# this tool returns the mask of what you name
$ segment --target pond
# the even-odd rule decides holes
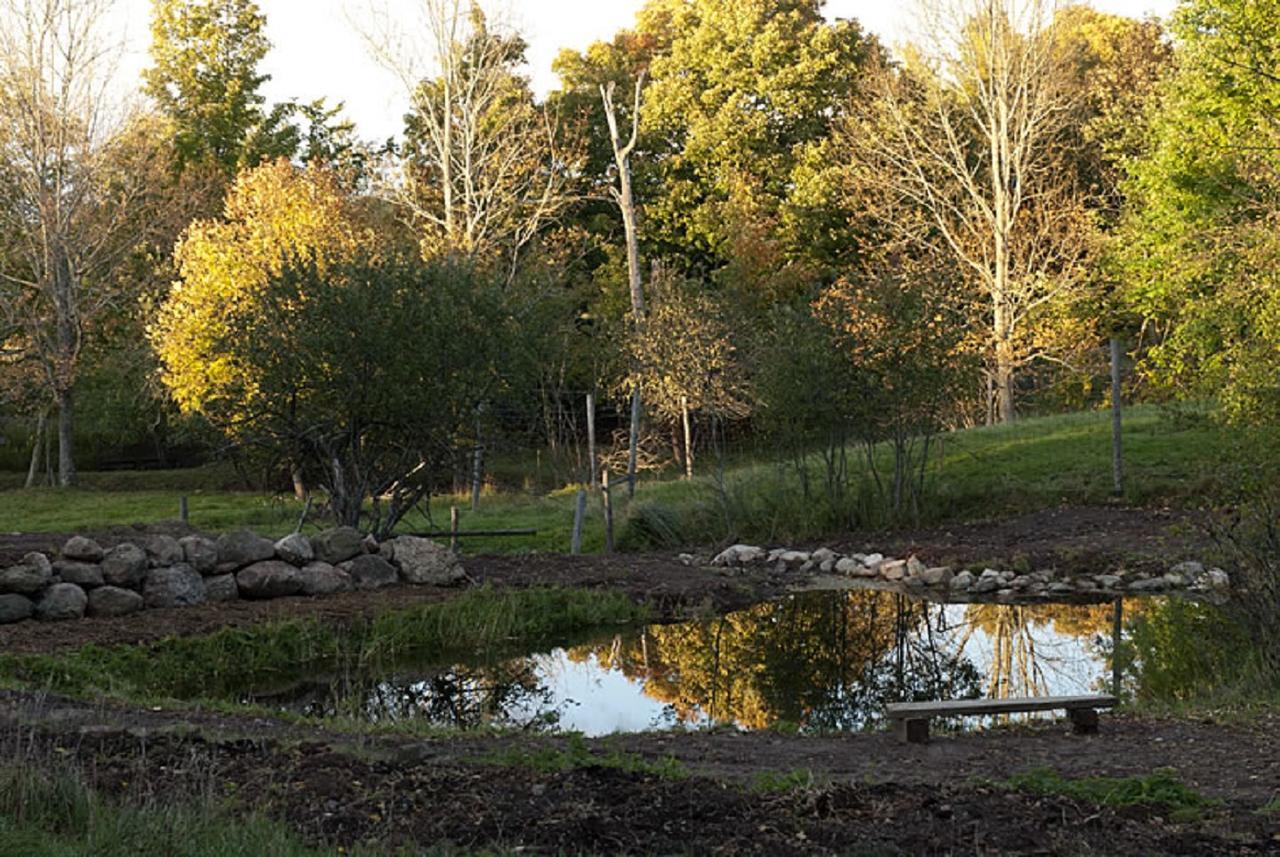
[[[1106,692],[1110,689],[1114,606],[1049,605],[931,604],[884,591],[802,593],[725,616],[673,625],[657,625],[504,660],[475,659],[451,664],[400,664],[377,675],[349,669],[282,688],[258,688],[239,694],[242,700],[307,715],[344,716],[379,722],[410,719],[464,729],[494,726],[601,734],[731,723],[742,729],[793,728],[805,731],[860,730],[878,724],[885,702]],[[1141,612],[1144,604],[1131,601],[1124,610]]]

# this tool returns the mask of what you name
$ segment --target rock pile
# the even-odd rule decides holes
[[[54,560],[41,553],[27,553],[19,564],[0,570],[0,625],[33,619],[47,621],[124,616],[146,609],[182,607],[238,599],[265,599],[298,595],[317,596],[349,591],[379,589],[400,584],[453,586],[467,579],[457,555],[430,540],[409,536],[396,537],[380,544],[351,527],[338,527],[309,538],[296,533],[274,542],[247,530],[224,534],[215,540],[195,535],[178,539],[165,535],[150,536],[140,544],[124,543],[106,550],[91,538],[73,536]]]
[[[943,593],[958,600],[1030,601],[1156,593],[1177,591],[1204,593],[1229,589],[1231,583],[1229,575],[1220,568],[1208,568],[1198,561],[1185,561],[1172,566],[1162,575],[1122,571],[1094,574],[1062,574],[1052,571],[1020,571],[991,569],[955,569],[945,566],[931,568],[914,556],[899,560],[879,553],[842,555],[824,547],[810,552],[781,548],[770,550],[748,545],[735,545],[723,551],[711,561],[712,566],[734,568],[754,566],[772,567],[779,572],[791,571],[842,576],[896,586],[908,591]]]

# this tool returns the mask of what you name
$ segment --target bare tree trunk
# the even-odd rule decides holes
[[[77,474],[74,456],[74,405],[73,390],[67,389],[58,392],[59,419],[58,424],[58,486],[64,488],[74,487],[77,482]]]
[[[691,420],[687,397],[681,396],[681,403],[682,419],[683,427],[685,478],[691,480],[693,476],[694,462],[693,441]]]
[[[1112,452],[1113,478],[1113,491],[1116,496],[1123,496],[1124,492],[1122,422],[1122,376],[1123,342],[1117,337],[1112,337],[1110,341],[1111,365]]]
[[[597,465],[595,419],[595,398],[593,393],[588,393],[586,402],[587,412],[588,451],[589,465],[589,485],[595,486],[597,482]]]
[[[301,465],[296,461],[291,463],[290,472],[295,498],[300,502],[305,502],[309,496],[303,476]]]
[[[636,81],[632,119],[632,129],[629,141],[624,145],[621,140],[613,98],[615,87],[613,81],[600,87],[619,177],[619,187],[611,189],[623,219],[628,261],[628,274],[633,324],[642,326],[645,316],[645,306],[641,279],[636,208],[632,185],[630,157],[637,143],[644,76],[643,72]],[[643,409],[641,392],[638,385],[632,395],[631,421],[629,437],[628,474],[628,494],[633,498],[635,493],[640,425]]]
[[[476,443],[473,455],[471,481],[471,511],[478,511],[484,474],[484,445],[482,439],[482,415],[483,405],[476,409]]]
[[[41,455],[44,444],[44,437],[46,430],[47,411],[43,410],[39,413],[33,440],[30,462],[25,484],[26,489],[35,487],[41,465]]]

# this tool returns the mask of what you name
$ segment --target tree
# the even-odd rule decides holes
[[[122,296],[121,284],[112,274],[151,227],[157,164],[167,163],[163,152],[111,98],[113,48],[103,34],[112,6],[110,0],[5,0],[0,5],[0,170],[6,191],[0,201],[0,290],[0,314],[22,332],[24,346],[39,365],[49,400],[58,409],[59,485],[70,486],[77,480],[74,447],[75,391],[87,326]]]
[[[1127,308],[1142,318],[1153,340],[1143,362],[1144,375],[1162,392],[1175,397],[1216,398],[1226,416],[1241,422],[1273,423],[1280,415],[1280,361],[1275,357],[1280,343],[1280,239],[1280,80],[1274,72],[1280,59],[1280,22],[1267,5],[1239,0],[1191,0],[1181,6],[1171,25],[1179,46],[1178,70],[1160,87],[1152,109],[1144,154],[1131,160],[1125,190],[1130,203],[1115,253],[1123,276]]]
[[[985,319],[997,415],[1002,422],[1015,419],[1016,372],[1032,358],[1024,330],[1034,314],[1079,275],[1089,245],[1084,205],[1070,170],[1065,170],[1060,145],[1064,123],[1071,114],[1072,101],[1056,42],[1056,0],[957,0],[917,7],[927,42],[910,55],[908,63],[878,76],[876,105],[852,127],[852,143],[865,166],[864,177],[880,185],[882,194],[901,203],[900,210],[925,212],[929,228],[985,299]],[[911,213],[902,225],[915,229],[919,221]]]
[[[195,163],[213,163],[230,176],[239,168],[252,167],[267,158],[293,154],[299,145],[298,131],[288,123],[292,105],[277,105],[267,112],[259,89],[270,78],[257,70],[271,46],[264,33],[266,20],[255,0],[154,0],[152,20],[151,68],[144,72],[145,90],[163,114],[173,121],[180,168]]]
[[[713,297],[665,272],[651,283],[654,288],[652,307],[643,324],[633,328],[627,341],[630,372],[627,383],[633,391],[638,390],[660,418],[682,425],[685,475],[692,479],[694,458],[691,420],[698,411],[722,419],[744,418],[751,412],[745,396],[746,381],[744,368],[738,358],[725,311]]]
[[[184,411],[202,415],[238,443],[296,463],[324,491],[338,521],[384,534],[450,475],[463,438],[468,438],[474,406],[494,394],[505,322],[495,289],[467,268],[448,263],[421,263],[365,226],[368,218],[332,172],[316,165],[303,170],[278,161],[241,176],[228,200],[226,221],[194,223],[176,252],[182,271],[152,330],[151,338],[163,365],[163,380]]]
[[[423,257],[454,255],[502,270],[508,282],[514,279],[521,254],[565,204],[568,176],[577,161],[574,151],[562,147],[555,117],[536,103],[526,78],[517,71],[524,61],[525,43],[518,35],[495,27],[477,3],[462,0],[417,0],[417,19],[407,24],[388,8],[372,9],[365,40],[374,56],[400,79],[410,99],[404,151],[393,182],[383,189],[406,213],[421,237]]]

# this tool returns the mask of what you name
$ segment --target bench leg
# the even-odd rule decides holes
[[[900,743],[913,743],[918,744],[929,743],[929,720],[925,718],[899,718],[894,721],[895,732]]]
[[[1081,708],[1079,709],[1070,709],[1066,712],[1073,725],[1073,732],[1077,734],[1097,734],[1099,727],[1099,719],[1096,709]]]

